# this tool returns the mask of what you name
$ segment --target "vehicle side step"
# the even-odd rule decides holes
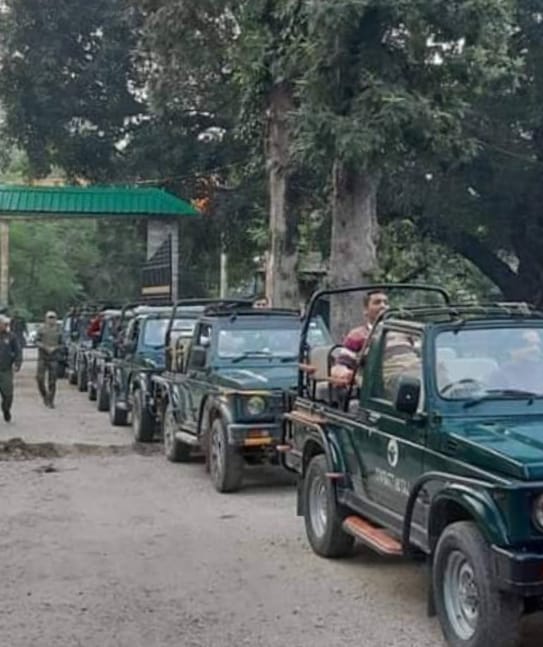
[[[275,448],[278,453],[289,453],[293,447],[289,444],[280,444],[275,446]]]
[[[198,437],[192,434],[183,431],[179,431],[175,433],[175,438],[179,441],[184,443],[195,447],[199,446],[199,441]]]
[[[404,553],[400,542],[391,536],[383,529],[374,525],[361,517],[353,515],[346,518],[343,523],[343,529],[366,545],[382,555],[400,556]]]

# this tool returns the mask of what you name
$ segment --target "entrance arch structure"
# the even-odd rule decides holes
[[[9,295],[9,226],[11,221],[28,220],[43,221],[61,218],[70,219],[145,219],[147,224],[147,264],[152,267],[153,257],[158,254],[162,279],[155,285],[143,286],[142,297],[178,299],[179,237],[179,217],[194,217],[199,213],[191,204],[161,189],[118,186],[47,186],[31,187],[19,185],[0,185],[0,303],[8,305]]]

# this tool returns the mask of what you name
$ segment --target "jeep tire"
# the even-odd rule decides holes
[[[304,516],[307,537],[312,548],[318,555],[328,558],[336,558],[348,556],[353,552],[354,538],[343,530],[342,526],[346,513],[337,502],[333,483],[327,476],[328,471],[326,458],[322,453],[312,458],[307,468],[303,482],[302,492]]]
[[[155,420],[148,408],[141,388],[135,388],[133,395],[132,418],[132,425],[135,441],[142,443],[149,443],[153,441],[155,433]]]
[[[117,404],[117,395],[114,384],[111,384],[110,394],[109,413],[110,421],[113,426],[124,426],[127,424],[128,414],[127,410],[119,408]]]
[[[97,410],[101,412],[108,411],[110,402],[109,401],[109,396],[108,383],[100,372],[97,377],[97,395],[96,399],[97,403]]]
[[[213,421],[209,435],[209,459],[210,475],[216,490],[222,493],[234,492],[240,488],[243,479],[244,461],[237,448],[229,444],[227,430],[221,418],[216,417]]]
[[[79,362],[77,369],[77,386],[79,391],[83,393],[87,391],[88,379],[87,373],[86,366],[84,362]]]
[[[458,522],[450,525],[444,530],[436,546],[433,563],[433,587],[436,611],[447,643],[451,647],[514,647],[518,645],[520,634],[520,620],[523,608],[521,598],[499,591],[495,585],[491,564],[489,547],[474,522]]]
[[[88,399],[91,401],[96,401],[97,397],[97,393],[96,388],[92,381],[93,380],[88,380],[87,389]]]
[[[186,462],[190,461],[191,455],[191,446],[178,440],[175,435],[177,430],[177,426],[171,402],[167,402],[162,418],[162,429],[165,457],[172,462]]]

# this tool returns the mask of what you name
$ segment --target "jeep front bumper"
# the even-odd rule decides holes
[[[244,424],[232,423],[227,426],[229,444],[239,447],[273,447],[280,444],[282,431],[280,425],[276,423],[266,424],[257,423],[253,424]]]
[[[543,554],[502,548],[492,545],[492,555],[495,575],[500,589],[526,597],[543,595]]]

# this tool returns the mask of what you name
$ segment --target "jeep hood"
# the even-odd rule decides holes
[[[289,389],[295,387],[297,383],[298,373],[298,369],[297,364],[289,364],[287,365],[273,365],[269,366],[224,368],[218,369],[216,374],[218,383],[222,386],[228,388],[244,390],[254,390]]]
[[[472,464],[488,470],[524,480],[543,480],[543,416],[538,415],[530,418],[521,417],[507,418],[490,421],[486,419],[466,420],[459,423],[448,424],[444,449],[449,455],[453,447],[455,455]]]

